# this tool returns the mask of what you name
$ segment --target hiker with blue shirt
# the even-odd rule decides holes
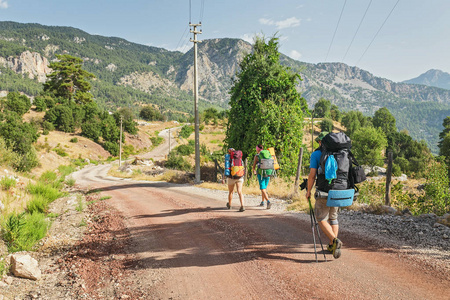
[[[259,167],[260,161],[260,153],[263,149],[264,150],[263,146],[260,144],[256,146],[256,151],[257,153],[254,158],[253,166],[254,174],[257,175],[258,181],[262,196],[262,200],[260,204],[260,206],[264,207],[264,202],[266,199],[267,203],[267,209],[271,209],[271,203],[269,200],[267,190],[268,185],[270,181],[270,176],[264,176],[263,174],[263,170]]]
[[[341,255],[342,242],[337,238],[339,227],[337,218],[338,216],[338,207],[327,207],[327,197],[323,197],[317,187],[316,177],[318,174],[318,170],[320,168],[320,161],[322,153],[322,140],[329,132],[321,132],[315,141],[319,143],[319,148],[312,153],[310,159],[310,171],[307,182],[307,188],[306,199],[308,200],[311,196],[311,192],[314,185],[316,182],[315,205],[315,214],[320,227],[330,241],[327,247],[327,250],[332,253],[334,258],[338,259]]]

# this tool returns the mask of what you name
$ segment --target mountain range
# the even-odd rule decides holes
[[[48,62],[55,59],[55,54],[68,54],[83,58],[85,69],[95,74],[92,91],[98,104],[105,109],[114,110],[118,107],[128,106],[137,113],[142,104],[151,103],[158,107],[170,117],[175,118],[193,113],[193,50],[184,53],[133,43],[120,38],[92,35],[72,27],[45,26],[37,24],[26,24],[11,22],[0,22],[0,91],[20,91],[32,96],[37,94],[41,89],[41,85],[49,71]],[[367,71],[341,63],[324,63],[314,64],[297,61],[281,53],[281,63],[299,73],[303,80],[299,82],[298,89],[311,107],[321,98],[329,100],[343,111],[358,110],[370,116],[380,107],[387,107],[397,120],[398,130],[407,130],[414,139],[426,141],[433,153],[437,153],[438,136],[442,129],[443,119],[450,114],[450,90],[421,84],[399,83],[375,76]],[[199,43],[198,51],[200,111],[208,107],[228,108],[229,91],[241,59],[253,50],[251,44],[239,39],[224,38],[205,40]]]
[[[450,89],[450,74],[442,71],[441,70],[431,69],[417,77],[409,80],[403,81],[404,83],[419,84],[447,89]]]

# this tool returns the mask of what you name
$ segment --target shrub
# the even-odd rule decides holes
[[[183,138],[188,138],[192,133],[193,131],[194,133],[194,128],[195,127],[186,125],[182,127],[180,131],[179,136]]]
[[[60,165],[58,168],[58,170],[62,176],[66,176],[74,172],[75,170],[75,168],[73,166],[69,165]]]
[[[34,147],[31,147],[30,151],[22,155],[18,155],[16,160],[13,164],[13,167],[18,171],[23,172],[27,172],[39,165],[39,161],[35,151]]]
[[[321,131],[323,131],[332,132],[333,128],[333,121],[331,119],[325,118],[320,124]]]
[[[0,187],[1,185],[2,190],[9,190],[13,187],[16,186],[17,181],[15,180],[17,179],[10,177],[6,176],[2,178],[1,177],[0,183]]]
[[[42,213],[47,213],[48,211],[48,201],[41,195],[34,195],[32,200],[28,202],[26,208],[27,212],[31,214],[35,212]]]
[[[152,143],[153,147],[155,147],[159,145],[164,142],[164,138],[159,136],[155,136],[157,137],[151,137],[150,139]]]
[[[70,178],[66,180],[65,183],[67,186],[72,187],[75,185],[76,180],[74,178]]]
[[[116,143],[111,142],[107,141],[103,144],[103,148],[107,151],[111,153],[111,155],[116,156],[120,155],[119,154],[119,145]]]
[[[55,129],[54,125],[51,122],[45,121],[42,124],[43,131],[44,130],[51,131]]]
[[[69,155],[62,149],[58,147],[59,148],[54,148],[53,150],[59,155],[63,157],[65,157]]]
[[[189,171],[193,168],[192,167],[188,161],[186,160],[181,156],[177,155],[172,151],[169,155],[165,165],[167,168],[180,170],[185,171]]]
[[[78,138],[76,137],[73,138],[69,140],[71,141],[69,142],[73,143],[77,143],[78,142]]]
[[[47,199],[49,204],[50,203],[63,195],[57,189],[51,186],[45,184],[41,182],[37,182],[36,184],[28,183],[27,188],[28,192],[33,195],[40,195]]]
[[[194,153],[195,152],[195,148],[191,145],[179,145],[176,149],[177,154],[179,154],[183,156],[187,156]]]
[[[2,236],[6,243],[9,252],[26,251],[30,251],[37,242],[45,236],[49,223],[43,214],[36,212],[32,214],[27,214],[23,213],[19,214],[13,213],[7,216],[4,226],[2,226]]]

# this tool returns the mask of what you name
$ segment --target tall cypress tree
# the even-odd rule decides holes
[[[260,143],[267,147],[271,146],[275,148],[282,170],[282,174],[288,176],[295,173],[299,149],[302,145],[303,131],[303,116],[307,108],[307,104],[296,89],[297,80],[301,80],[300,76],[280,64],[280,54],[278,50],[278,38],[272,37],[267,41],[262,37],[256,37],[252,53],[245,56],[240,64],[240,70],[236,75],[230,93],[230,108],[225,142],[226,146],[243,150],[244,157],[252,157],[256,153],[255,146]]]

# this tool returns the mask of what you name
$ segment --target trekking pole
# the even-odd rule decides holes
[[[315,253],[316,263],[318,263],[317,250],[315,236],[315,230],[317,231],[317,235],[320,243],[321,245],[322,252],[324,256],[325,261],[327,261],[323,246],[320,235],[319,226],[317,220],[316,221],[314,210],[312,206],[310,198],[308,198],[308,200],[310,211],[310,215],[312,231],[313,236],[314,248]]]

